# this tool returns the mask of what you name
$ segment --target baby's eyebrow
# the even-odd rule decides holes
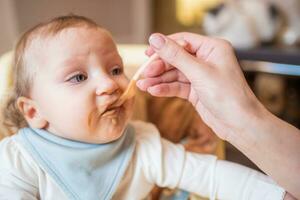
[[[80,61],[81,63],[80,59],[72,58],[68,59],[67,59],[61,62],[61,67],[65,67],[63,68],[67,67],[70,67],[79,65]]]
[[[78,59],[70,58],[65,60],[62,62],[62,63],[66,65],[71,65],[76,63],[77,61],[78,63]]]
[[[80,66],[80,62],[81,61],[72,59],[68,59],[63,61],[58,64],[55,70],[59,75],[60,76],[70,72],[71,71],[75,68],[76,68]]]

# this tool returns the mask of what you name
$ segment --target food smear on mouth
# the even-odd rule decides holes
[[[99,110],[96,110],[91,113],[88,119],[88,127],[90,130],[91,131],[95,131],[95,130],[97,126],[96,126],[100,118],[106,118],[110,120],[113,125],[116,125],[117,123],[119,113],[121,109],[121,107],[115,107],[111,108],[105,109],[107,110],[103,112],[99,112]]]
[[[90,131],[94,131],[95,129],[94,124],[96,124],[96,123],[101,116],[102,114],[103,113],[99,112],[99,110],[96,110],[94,111],[89,115],[88,120],[88,127]]]

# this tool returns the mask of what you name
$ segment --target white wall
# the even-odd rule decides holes
[[[144,43],[146,42],[151,30],[151,17],[152,9],[151,4],[152,0],[90,0],[86,1],[82,0],[0,0],[0,55],[4,52],[12,48],[15,41],[20,34],[36,24],[56,16],[72,13],[85,16],[92,19],[102,26],[108,29],[112,34],[115,40],[119,43]]]
[[[102,26],[111,31],[113,35],[118,42],[142,42],[147,38],[150,24],[149,22],[150,18],[150,14],[149,9],[151,9],[150,4],[151,0],[90,0],[86,1],[82,0],[14,0],[16,7],[17,18],[19,22],[19,29],[22,31],[26,30],[37,23],[60,15],[65,15],[71,13],[82,15],[92,19]]]
[[[12,49],[14,42],[16,39],[18,33],[17,26],[17,22],[16,18],[15,13],[14,1],[10,0],[0,0],[0,55],[5,52],[11,49]]]

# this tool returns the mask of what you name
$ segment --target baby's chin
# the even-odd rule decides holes
[[[89,135],[90,137],[88,142],[91,143],[99,143],[97,144],[103,143],[107,143],[112,142],[120,138],[123,134],[125,129],[128,122],[128,117],[124,118],[124,117],[119,116],[117,117],[104,117],[99,120],[97,125],[93,130],[89,130],[91,131]]]

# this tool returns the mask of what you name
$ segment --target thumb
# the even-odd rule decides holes
[[[170,64],[182,72],[190,81],[195,78],[199,80],[201,76],[201,75],[205,75],[205,71],[207,67],[206,64],[199,59],[189,53],[183,48],[179,45],[173,40],[163,35],[158,33],[155,33],[150,36],[149,41],[149,42],[151,46],[159,56],[162,60]]]

